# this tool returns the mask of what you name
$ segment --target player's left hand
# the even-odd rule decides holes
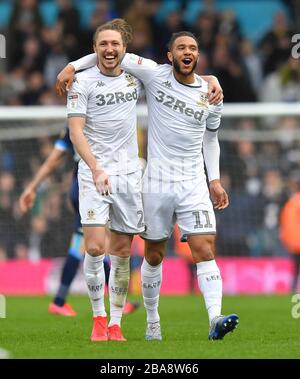
[[[216,179],[217,180],[212,180],[209,184],[210,192],[213,203],[215,209],[221,210],[227,208],[229,204],[229,201],[228,196],[225,190],[222,186],[220,182],[220,180]]]
[[[223,101],[224,97],[222,88],[218,80],[215,76],[210,76],[210,80],[208,82],[208,98],[209,104],[211,104],[215,105]]]
[[[68,91],[72,84],[74,79],[75,73],[75,68],[70,64],[68,64],[57,76],[56,86],[56,90],[57,94],[61,96],[67,91]]]

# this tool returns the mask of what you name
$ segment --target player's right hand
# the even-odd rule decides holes
[[[36,192],[30,189],[26,189],[22,194],[19,200],[19,208],[22,214],[26,213],[27,211],[33,207],[35,200],[36,196]]]
[[[75,74],[75,68],[70,64],[68,64],[57,76],[56,87],[56,91],[58,95],[62,96],[65,92],[69,90],[73,82]]]
[[[104,170],[98,169],[94,169],[96,170],[92,170],[93,180],[97,190],[101,195],[106,196],[110,195],[112,192],[112,190],[110,180],[108,176]]]
[[[208,82],[208,96],[209,104],[217,105],[218,104],[223,101],[224,97],[222,88],[218,80],[215,76],[210,76],[210,80]]]

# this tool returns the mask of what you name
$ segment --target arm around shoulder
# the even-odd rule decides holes
[[[217,77],[212,75],[205,75],[200,77],[207,82],[208,82],[208,99],[210,104],[216,105],[223,101],[224,97],[222,88]]]

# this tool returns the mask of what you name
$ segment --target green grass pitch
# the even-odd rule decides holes
[[[223,314],[236,312],[240,317],[240,324],[234,333],[230,333],[221,341],[208,341],[208,322],[203,300],[201,296],[192,295],[188,296],[162,296],[160,302],[160,310],[163,341],[144,341],[145,323],[145,312],[142,306],[134,313],[124,316],[122,327],[124,334],[127,338],[128,342],[106,342],[92,343],[89,339],[92,325],[90,304],[87,296],[71,296],[69,301],[78,312],[78,317],[72,318],[49,315],[46,310],[51,299],[47,297],[6,297],[6,319],[0,319],[0,346],[11,353],[12,358],[95,358],[99,359],[112,358],[118,359],[125,358],[164,359],[209,358],[300,358],[300,340],[299,336],[300,318],[296,319],[292,317],[291,312],[292,307],[291,296],[227,296],[223,298]]]

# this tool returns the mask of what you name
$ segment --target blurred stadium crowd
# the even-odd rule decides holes
[[[292,35],[300,31],[300,0],[294,0],[215,0],[110,0],[93,1],[89,0],[60,0],[52,1],[22,0],[12,1],[2,0],[0,4],[0,32],[7,38],[7,59],[0,59],[0,105],[63,105],[66,101],[55,94],[54,85],[57,74],[66,63],[92,51],[92,35],[97,26],[115,17],[124,17],[133,27],[135,38],[127,50],[153,59],[160,63],[166,63],[166,45],[172,33],[181,30],[190,30],[199,37],[200,46],[199,73],[217,75],[224,90],[225,102],[242,102],[275,101],[295,102],[300,101],[300,61],[291,57]],[[220,255],[234,255],[253,256],[286,254],[278,241],[278,218],[280,209],[287,198],[296,190],[300,176],[300,141],[291,139],[286,131],[297,131],[300,120],[292,116],[278,120],[244,119],[223,121],[224,128],[248,131],[263,129],[283,130],[281,141],[252,142],[250,139],[238,142],[222,142],[221,165],[223,182],[230,194],[230,207],[218,215],[219,245],[218,251]],[[11,257],[22,259],[63,255],[68,243],[66,236],[72,230],[72,213],[67,200],[71,162],[62,165],[58,173],[52,176],[40,190],[38,200],[31,216],[21,217],[15,202],[27,180],[32,176],[52,148],[52,138],[23,141],[21,151],[18,142],[0,142],[0,259]]]
[[[99,1],[61,0],[52,1],[22,0],[12,1],[2,0],[0,4],[0,32],[7,37],[7,59],[0,61],[5,67],[0,77],[1,91],[0,103],[7,105],[32,105],[61,104],[62,100],[56,97],[52,90],[57,73],[66,63],[92,51],[92,35],[97,26],[115,17],[124,17],[132,25],[134,32],[134,39],[128,50],[140,55],[152,58],[161,63],[166,62],[166,45],[172,33],[181,30],[190,30],[199,37],[201,52],[198,71],[202,73],[213,73],[220,78],[227,102],[264,101],[296,101],[300,98],[299,83],[300,68],[297,60],[291,59],[291,37],[299,29],[300,7],[298,0],[285,1],[277,0],[244,1],[238,0],[201,1],[189,0],[103,0]]]

